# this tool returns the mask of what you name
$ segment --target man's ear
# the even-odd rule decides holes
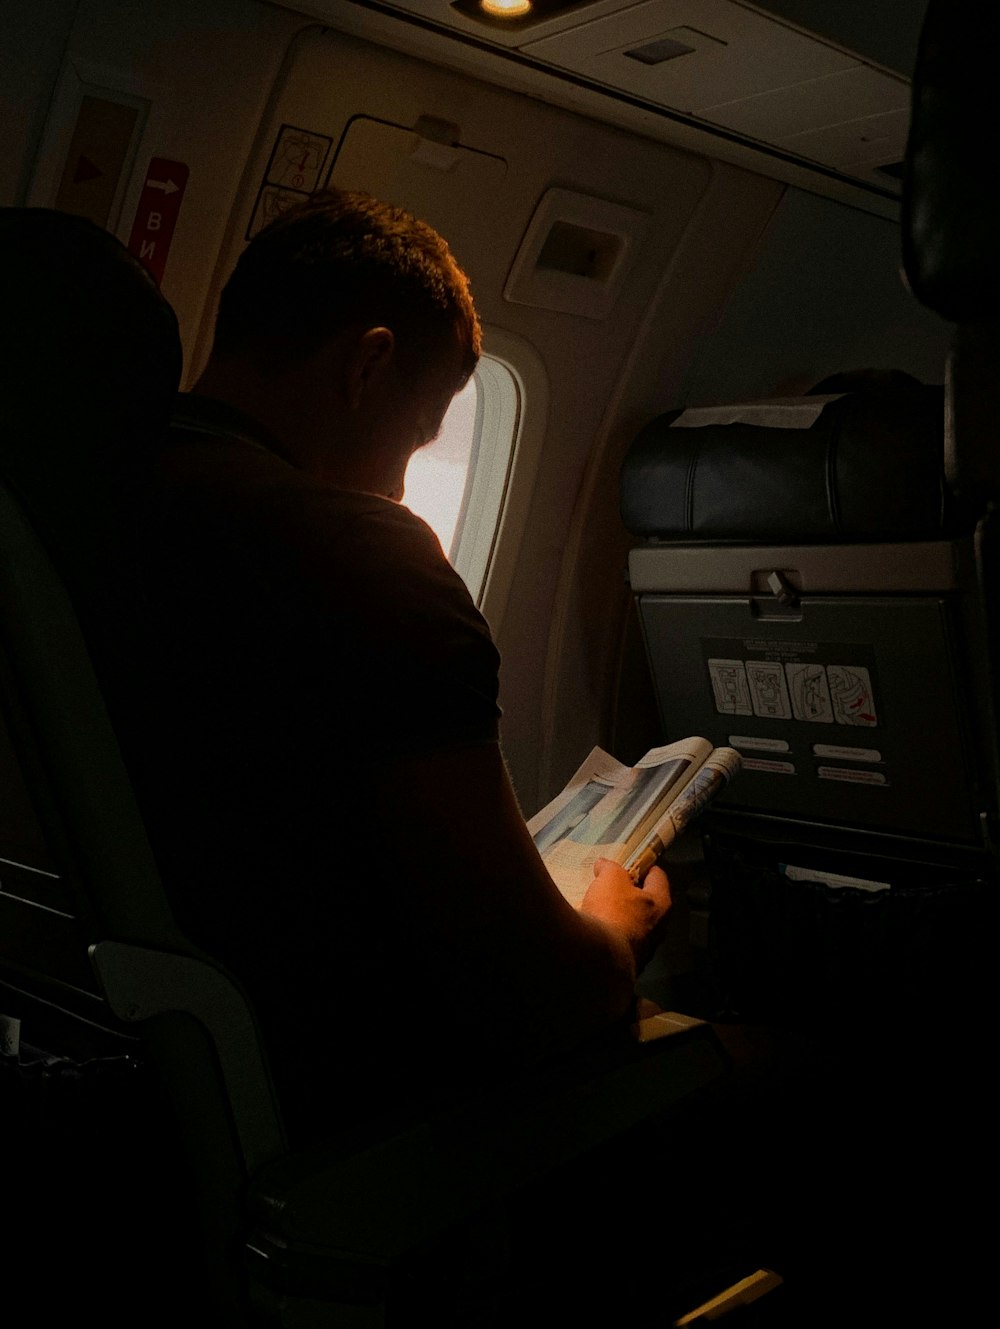
[[[378,326],[366,330],[355,343],[350,359],[349,371],[350,377],[351,406],[357,408],[371,390],[381,390],[395,353],[395,340],[393,332],[386,327]]]

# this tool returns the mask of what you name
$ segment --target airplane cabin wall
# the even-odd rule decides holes
[[[685,404],[698,405],[801,392],[830,374],[857,368],[901,369],[928,383],[942,383],[950,329],[940,318],[913,299],[902,273],[901,239],[897,223],[791,187],[772,218],[752,271],[744,278],[717,327],[701,341],[681,394]]]

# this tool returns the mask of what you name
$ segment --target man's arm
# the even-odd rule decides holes
[[[391,808],[397,836],[393,863],[402,876],[400,902],[417,969],[453,998],[457,1031],[465,1023],[519,1059],[530,1060],[567,1049],[620,1018],[630,1006],[637,970],[648,956],[671,901],[666,875],[653,868],[640,891],[620,866],[609,864],[599,871],[579,910],[572,907],[556,888],[528,833],[497,743],[425,754],[395,761],[380,773],[380,798]]]

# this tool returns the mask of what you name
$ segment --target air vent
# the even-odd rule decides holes
[[[604,319],[610,311],[650,219],[647,213],[606,200],[552,187],[540,200],[513,264],[503,293],[509,302],[594,319]]]
[[[625,242],[620,236],[558,221],[553,224],[537,257],[537,268],[555,272],[561,272],[601,282],[608,281],[617,264]]]
[[[646,65],[657,65],[676,58],[683,55],[692,53],[696,48],[678,41],[664,38],[641,47],[624,51],[625,56]]]
[[[653,40],[640,46],[624,50],[622,54],[645,65],[655,66],[696,51],[707,51],[714,47],[722,48],[728,45],[725,41],[687,26],[680,26],[658,36]]]

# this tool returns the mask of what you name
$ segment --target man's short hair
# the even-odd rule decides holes
[[[297,363],[315,352],[323,343],[352,325],[385,326],[394,332],[403,363],[421,368],[456,341],[464,352],[463,377],[471,375],[480,354],[481,331],[467,279],[441,235],[410,213],[360,192],[326,190],[283,213],[252,238],[221,294],[212,355],[219,358],[265,349],[270,363]]]

